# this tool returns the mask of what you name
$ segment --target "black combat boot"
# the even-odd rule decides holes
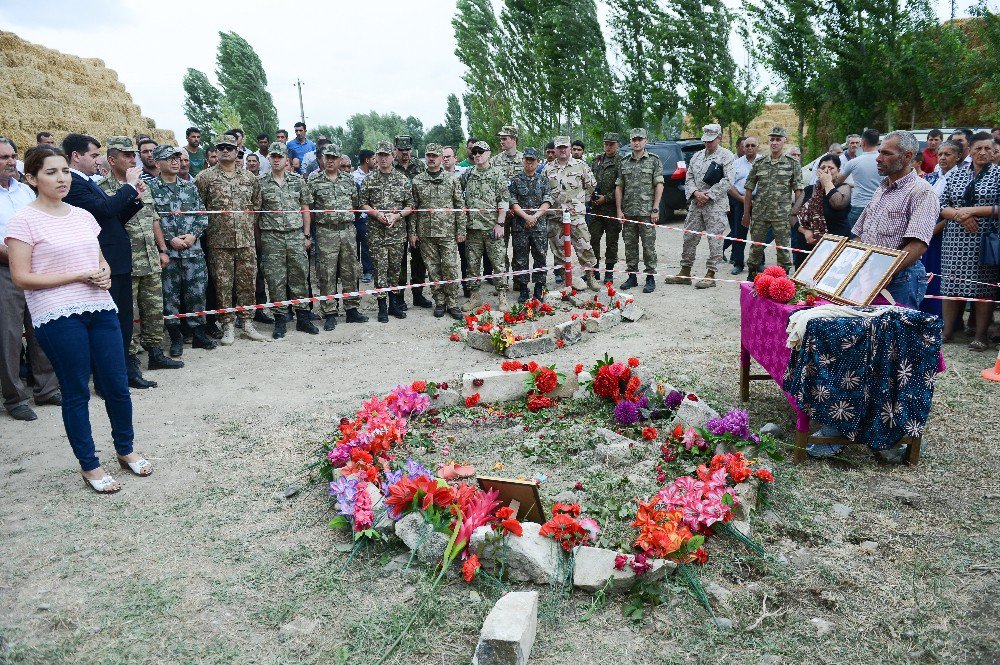
[[[434,303],[423,295],[423,287],[412,288],[412,298],[414,306],[424,308],[430,308],[434,306]]]
[[[613,282],[613,273],[611,269],[610,268],[605,271],[603,281],[606,284],[610,282]]]
[[[370,318],[363,314],[356,308],[349,308],[345,310],[345,323],[367,323]]]
[[[154,381],[150,381],[143,378],[141,371],[139,358],[135,355],[129,355],[127,358],[127,369],[128,385],[133,388],[144,389],[157,387],[158,384]]]
[[[330,314],[325,317],[325,321],[323,327],[324,331],[332,331],[336,328],[337,322],[337,318],[336,314]]]
[[[646,277],[645,284],[643,290],[644,293],[650,293],[654,291],[656,287],[655,284],[655,279],[653,275],[647,275]]]
[[[633,274],[628,277],[625,282],[622,283],[619,288],[622,290],[626,290],[638,286],[637,276]]]
[[[296,310],[295,314],[296,316],[296,331],[303,332],[310,334],[317,335],[319,334],[319,330],[310,319],[310,310]]]
[[[521,304],[525,303],[529,298],[529,292],[527,284],[521,284],[519,288],[519,292],[518,301]]]
[[[184,332],[180,323],[175,321],[167,324],[166,328],[170,338],[171,342],[169,349],[169,355],[173,358],[178,358],[182,356],[184,347]]]
[[[205,329],[203,325],[197,325],[192,330],[192,348],[198,348],[208,350],[214,350],[217,346],[217,342],[206,334]]]
[[[378,310],[377,321],[381,323],[388,323],[387,302],[387,298],[379,298],[377,302],[378,302]]]
[[[401,294],[389,293],[389,299],[388,312],[397,319],[404,319],[407,315],[400,304],[403,299]]]
[[[169,358],[164,354],[161,348],[156,347],[147,350],[148,360],[148,369],[152,370],[161,369],[175,369],[185,367],[182,361]]]
[[[260,323],[269,325],[274,323],[274,319],[269,315],[265,309],[257,309],[253,318],[254,321]]]
[[[277,314],[274,318],[274,327],[272,333],[272,339],[280,339],[286,336],[287,328],[287,318],[282,314]]]
[[[535,282],[533,289],[533,297],[541,301],[543,297],[543,291],[544,287],[543,283],[539,282]]]

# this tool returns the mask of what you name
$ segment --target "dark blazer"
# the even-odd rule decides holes
[[[98,237],[100,247],[113,275],[130,274],[132,269],[131,243],[124,226],[143,206],[142,202],[136,199],[137,190],[130,185],[124,183],[114,197],[109,196],[93,181],[72,173],[72,181],[70,189],[64,200],[67,204],[84,209],[92,214],[102,229]]]

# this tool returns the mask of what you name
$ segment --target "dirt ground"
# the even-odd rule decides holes
[[[149,372],[160,388],[133,392],[137,447],[157,468],[151,479],[135,479],[108,467],[126,486],[115,496],[101,498],[84,489],[56,407],[39,407],[35,423],[0,418],[0,663],[300,663],[377,662],[386,643],[428,591],[427,571],[394,572],[384,566],[397,552],[363,553],[347,565],[341,537],[326,526],[333,514],[325,486],[307,472],[321,442],[363,399],[416,379],[456,381],[464,371],[498,367],[499,359],[448,341],[449,321],[412,308],[407,320],[344,326],[318,337],[292,332],[279,343],[242,342],[210,352],[186,349],[184,370]],[[717,629],[702,606],[679,586],[643,625],[625,621],[615,600],[582,623],[591,598],[581,593],[544,614],[531,660],[535,663],[823,663],[991,663],[1000,660],[996,598],[1000,592],[997,433],[1000,423],[1000,385],[981,381],[978,372],[993,361],[992,354],[973,354],[959,344],[945,347],[949,371],[939,379],[923,460],[917,468],[881,466],[862,450],[852,450],[834,462],[778,463],[774,492],[752,526],[771,558],[763,562],[733,543],[715,544],[701,578],[732,593],[712,598],[717,616],[733,619],[731,632]],[[721,412],[738,404],[738,288],[730,283],[708,291],[660,284],[652,295],[636,294],[647,316],[536,360],[566,367],[604,355],[637,356],[672,383],[699,393]],[[488,592],[471,596],[464,583],[451,581],[426,604],[410,635],[389,662],[468,663],[489,602]],[[792,431],[791,413],[776,384],[753,385],[749,407],[754,428],[773,421]],[[488,432],[470,428],[456,447],[480,466],[500,455]],[[682,233],[662,229],[658,239],[661,271],[677,271]],[[99,401],[92,401],[94,431],[104,463],[114,462],[108,426]],[[538,460],[539,470],[561,477]],[[702,242],[698,270],[708,249]]]

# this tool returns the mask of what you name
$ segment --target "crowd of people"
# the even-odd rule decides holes
[[[663,164],[647,147],[646,129],[631,129],[625,153],[619,133],[604,134],[602,152],[588,164],[583,142],[560,135],[542,150],[519,146],[517,127],[507,125],[498,133],[496,155],[487,140],[469,138],[466,161],[457,162],[457,147],[428,143],[423,160],[414,155],[412,138],[403,134],[358,153],[356,163],[328,139],[308,140],[305,123],[296,123],[292,140],[285,130],[256,136],[257,151],[248,150],[243,131],[233,128],[203,147],[199,128],[188,128],[183,146],[161,145],[148,136],[96,138],[72,132],[58,146],[52,133],[41,132],[21,163],[14,142],[0,136],[0,332],[4,407],[15,420],[36,419],[28,403],[62,405],[64,424],[88,485],[102,494],[120,488],[97,464],[87,409],[91,374],[96,394],[104,398],[122,468],[145,477],[153,466],[133,451],[129,389],[157,386],[143,375],[139,356],[145,352],[148,370],[181,369],[185,344],[208,350],[242,339],[268,341],[254,322],[272,324],[271,339],[285,337],[290,321],[304,334],[335,330],[342,308],[345,324],[364,324],[359,285],[373,283],[380,322],[406,318],[410,305],[458,320],[481,305],[482,284],[491,283],[500,309],[508,309],[508,273],[520,303],[542,295],[550,273],[556,285],[564,281],[564,221],[570,222],[569,242],[587,288],[597,291],[619,271],[627,274],[619,289],[656,290],[656,228],[664,185]],[[740,137],[734,153],[721,146],[723,128],[713,123],[702,129],[703,147],[689,161],[684,189],[689,202],[680,271],[665,282],[712,289],[728,248],[734,276],[763,270],[763,243],[776,242],[778,263],[792,272],[796,261],[788,247],[811,248],[825,233],[857,237],[870,244],[908,251],[887,289],[899,304],[919,308],[927,286],[925,258],[944,295],[994,299],[998,268],[980,261],[984,233],[996,227],[1000,188],[1000,134],[958,130],[947,139],[933,130],[923,151],[911,133],[866,131],[833,145],[804,178],[800,149],[788,145],[785,128],[773,127],[765,151],[756,137]],[[994,303],[976,303],[968,325],[976,330],[970,349],[985,349]],[[191,312],[336,294],[333,299],[208,315]],[[944,301],[945,337],[951,340],[964,315],[963,302]],[[710,249],[703,278],[692,275],[698,246],[704,236]],[[30,396],[20,374],[22,348],[34,383]],[[625,271],[617,270],[623,240]]]

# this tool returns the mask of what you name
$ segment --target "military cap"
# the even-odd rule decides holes
[[[230,133],[224,134],[216,140],[216,145],[227,145],[235,147],[239,146],[238,139],[235,135]]]
[[[278,154],[282,156],[287,156],[288,154],[287,146],[280,142],[275,141],[270,144],[268,151],[268,156],[275,154]]]
[[[787,133],[785,128],[780,126],[773,126],[771,130],[768,134],[769,137],[774,136],[787,137]]]
[[[331,143],[324,146],[321,150],[320,155],[328,157],[338,157],[342,156],[340,148],[334,144]]]
[[[538,152],[536,148],[532,147],[528,147],[523,150],[523,158],[537,160],[538,158]]]
[[[134,153],[138,151],[131,138],[127,136],[111,136],[106,138],[105,145],[107,149],[114,149],[123,152],[130,152]]]
[[[436,143],[428,143],[426,146],[424,151],[425,155],[434,155],[439,156],[442,154],[443,148],[440,144]]]
[[[489,145],[486,141],[478,141],[472,145],[471,149],[476,149],[476,148],[480,149],[484,151],[490,151],[491,149]]]
[[[603,138],[603,142],[610,142],[621,143],[620,136],[617,132],[610,132],[604,134]]]
[[[506,136],[510,136],[516,139],[518,138],[518,130],[516,126],[510,125],[504,125],[497,135],[499,137]]]
[[[640,138],[647,139],[647,133],[646,129],[642,128],[633,128],[630,132],[630,140],[636,138]]]
[[[376,147],[376,154],[392,154],[393,147],[391,143],[387,141],[379,141]]]
[[[720,137],[722,133],[721,125],[714,123],[703,126],[703,132],[701,137],[701,141],[708,142]]]
[[[155,160],[164,160],[168,159],[174,155],[178,155],[181,154],[181,148],[174,146],[163,144],[165,145],[158,145],[153,149],[152,156]]]
[[[412,149],[412,137],[408,135],[397,135],[394,140],[394,144],[396,148],[401,150]]]
[[[556,136],[553,140],[555,147],[569,147],[571,144],[571,140],[569,136]]]

